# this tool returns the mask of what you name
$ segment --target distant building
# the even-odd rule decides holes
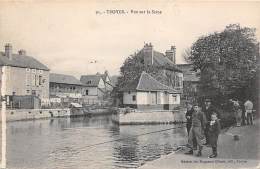
[[[17,54],[13,52],[11,44],[5,44],[5,52],[0,52],[0,65],[1,73],[0,75],[2,92],[1,95],[14,96],[29,96],[33,96],[38,98],[44,101],[49,99],[49,68],[34,58],[27,55],[25,50],[19,50]],[[7,101],[7,106],[9,104]]]
[[[59,74],[54,73],[50,73],[50,101],[53,102],[67,103],[76,102],[78,103],[83,101],[83,96],[85,93],[85,85],[82,83],[75,77],[71,75]]]
[[[174,108],[176,106],[180,104],[180,97],[179,92],[170,87],[163,84],[158,81],[146,72],[143,72],[140,77],[136,79],[131,83],[127,85],[123,88],[121,90],[123,93],[123,103],[124,107],[130,107],[138,109],[147,109],[166,110],[170,110]]]
[[[152,44],[151,43],[149,44],[145,44],[142,50],[141,50],[136,54],[144,65],[145,66],[153,66],[157,67],[159,71],[158,73],[159,75],[153,78],[160,83],[169,87],[169,88],[174,90],[174,97],[179,98],[183,91],[183,75],[182,70],[177,67],[175,63],[176,61],[176,50],[175,46],[171,46],[170,50],[166,50],[165,54],[162,53],[155,50],[154,49]]]
[[[183,83],[183,91],[182,100],[185,101],[195,101],[197,99],[198,95],[198,89],[199,81],[198,72],[194,71],[193,69],[193,65],[191,64],[177,64],[178,68],[182,70],[184,78]]]

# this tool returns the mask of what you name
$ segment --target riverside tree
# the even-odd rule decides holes
[[[157,76],[160,74],[159,67],[151,65],[144,65],[144,61],[142,55],[139,53],[135,53],[134,55],[130,55],[124,62],[122,66],[120,68],[120,75],[118,79],[118,83],[119,87],[120,88],[130,83],[141,75],[142,71],[146,71],[148,73],[152,75],[155,75],[155,77],[163,77],[161,76]]]
[[[200,95],[203,97],[215,97],[219,102],[223,101],[229,97],[236,98],[240,100],[243,100],[249,97],[256,99],[258,91],[258,79],[257,75],[259,71],[258,61],[259,63],[259,44],[257,41],[254,28],[242,27],[238,24],[227,25],[223,32],[216,32],[199,38],[192,46],[186,59],[194,65],[194,69],[200,71]]]

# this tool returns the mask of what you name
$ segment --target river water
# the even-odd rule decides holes
[[[170,129],[171,128],[180,127],[180,125],[139,125],[119,126],[112,123],[111,116],[100,116],[88,118],[86,117],[74,118],[65,118],[49,119],[30,121],[21,121],[7,123],[7,167],[10,168],[55,169],[76,169],[80,168],[95,169],[104,169],[136,168],[142,165],[148,161],[154,160],[172,152],[175,151],[178,145],[186,144],[186,128]],[[165,131],[157,132],[161,130]]]

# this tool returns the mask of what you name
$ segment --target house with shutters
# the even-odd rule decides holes
[[[156,51],[151,43],[145,45],[136,55],[139,59],[141,64],[142,64],[146,67],[152,66],[158,69],[157,75],[151,75],[146,72],[142,72],[142,74],[130,84],[125,84],[119,91],[123,92],[122,100],[121,103],[124,107],[129,106],[134,108],[143,109],[162,109],[169,110],[179,105],[180,103],[180,98],[183,91],[183,71],[176,66],[176,47],[171,45],[171,48],[164,53]],[[131,87],[132,83],[137,85],[133,85],[134,87],[129,88],[130,85]],[[128,88],[132,90],[126,91]],[[156,87],[152,87],[154,84]]]
[[[137,109],[143,109],[164,110],[170,110],[174,108],[175,106],[180,104],[180,97],[179,92],[174,89],[173,88],[163,84],[157,80],[147,73],[146,72],[142,72],[142,74],[137,78],[133,81],[122,88],[121,90],[123,93],[123,103],[125,107],[129,107]]]
[[[50,73],[50,102],[55,103],[60,103],[67,104],[75,102],[78,103],[82,103],[83,101],[83,96],[85,93],[84,88],[86,86],[82,83],[75,77],[71,75],[60,74],[54,73]]]
[[[40,101],[47,101],[49,98],[49,68],[37,60],[33,57],[27,55],[25,50],[19,50],[18,53],[14,53],[11,44],[6,44],[4,52],[0,52],[0,75],[1,83],[0,81],[1,89],[1,95],[10,96],[7,100],[7,106],[12,103],[9,99],[13,100],[16,96],[20,98],[23,96],[27,98],[30,96],[40,99]],[[19,106],[21,103],[19,100]]]

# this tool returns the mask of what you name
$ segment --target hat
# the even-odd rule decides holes
[[[206,100],[205,98],[205,102],[211,102],[211,99],[207,98]]]

